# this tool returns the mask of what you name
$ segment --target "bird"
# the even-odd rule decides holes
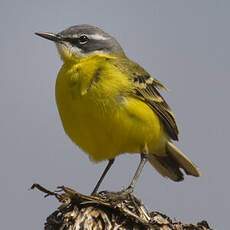
[[[54,42],[63,64],[57,76],[55,91],[57,106],[64,130],[71,140],[87,154],[93,162],[108,161],[106,166],[92,193],[97,193],[98,189],[117,156],[127,153],[140,155],[140,162],[130,184],[122,192],[127,193],[132,193],[144,166],[148,161],[162,176],[177,182],[183,180],[185,174],[197,177],[201,175],[197,167],[174,143],[178,138],[179,133],[174,114],[162,95],[160,91],[167,90],[165,86],[137,63],[128,58],[122,47],[115,38],[98,27],[86,24],[82,24],[69,27],[58,33],[42,32],[35,33],[36,35]]]

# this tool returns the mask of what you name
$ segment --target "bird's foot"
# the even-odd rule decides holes
[[[117,193],[119,193],[119,194],[124,196],[125,194],[126,196],[133,193],[134,189],[132,186],[128,186],[128,187],[124,189]]]
[[[111,200],[123,200],[127,199],[128,196],[132,196],[133,191],[134,191],[133,187],[130,186],[128,187],[127,188],[117,192],[102,191],[98,194],[101,196],[105,198],[107,198]]]

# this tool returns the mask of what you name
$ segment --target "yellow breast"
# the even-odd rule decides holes
[[[56,100],[61,119],[66,133],[72,140],[75,143],[87,153],[88,153],[93,160],[97,161],[114,158],[117,155],[126,152],[133,153],[141,151],[146,143],[151,151],[158,151],[162,148],[165,134],[161,123],[157,115],[143,102],[135,98],[129,96],[129,91],[132,90],[132,85],[128,77],[116,68],[105,61],[101,58],[91,57],[76,63],[65,63],[59,72],[56,84]]]

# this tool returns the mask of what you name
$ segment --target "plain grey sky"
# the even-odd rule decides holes
[[[37,181],[51,189],[58,185],[70,186],[86,194],[91,192],[98,178],[105,166],[105,163],[93,164],[65,135],[58,116],[54,95],[54,90],[56,75],[61,64],[54,45],[34,35],[36,31],[58,32],[71,25],[86,23],[96,25],[115,36],[120,42],[130,58],[138,62],[154,76],[167,85],[170,90],[165,96],[175,113],[180,131],[180,141],[177,145],[198,165],[203,174],[201,178],[186,177],[183,183],[175,183],[161,177],[150,165],[146,165],[135,192],[137,196],[143,200],[149,210],[157,210],[177,219],[188,222],[194,222],[205,219],[216,229],[223,230],[229,228],[230,201],[229,168],[230,159],[229,150],[230,110],[229,106],[230,40],[229,24],[230,20],[230,1],[212,0],[165,0],[127,1],[121,0],[111,1],[105,0],[31,1],[27,0],[15,1],[0,0],[1,35],[0,40],[0,126],[0,146],[1,150],[0,169],[0,181],[1,187],[0,204],[1,229],[42,229],[45,218],[59,205],[54,198],[43,199],[42,193],[27,191],[31,184]],[[139,161],[138,155],[126,155],[119,157],[100,189],[117,190],[128,184]]]

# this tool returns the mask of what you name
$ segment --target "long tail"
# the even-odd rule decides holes
[[[183,170],[187,175],[191,175],[199,178],[200,174],[200,173],[197,167],[174,145],[170,142],[168,142],[166,146],[166,155],[162,156],[157,156],[153,154],[149,154],[148,157],[149,161],[156,169],[162,176],[167,177],[173,180],[174,181],[182,181],[184,178]]]

